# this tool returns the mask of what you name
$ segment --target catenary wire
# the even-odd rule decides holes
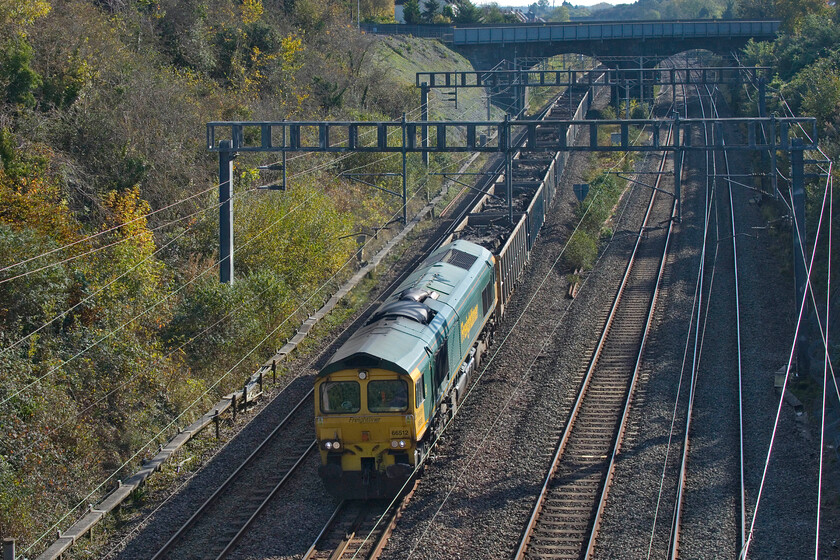
[[[477,386],[480,380],[493,362],[495,358],[498,354],[519,323],[535,297],[539,292],[541,288],[547,280],[551,270],[554,268],[568,245],[568,239],[566,245],[562,248],[560,253],[552,266],[537,288],[523,311],[511,327],[511,330],[507,336],[499,343],[499,347],[489,359],[464,397],[462,403],[466,401],[472,392],[473,388]],[[437,513],[435,514],[420,537],[415,545],[409,553],[409,559],[416,549],[422,539],[428,531],[429,528]],[[459,406],[456,410],[453,416],[445,426],[430,447],[433,447],[440,438],[443,432],[459,413],[462,408]],[[376,522],[371,530],[365,538],[363,542],[369,540],[376,529],[384,520],[384,513]],[[627,153],[623,153],[617,162],[616,161],[610,169],[611,171],[617,168],[627,157]],[[604,250],[598,258],[599,262],[615,238],[615,232],[607,244]],[[458,481],[456,482],[447,494],[437,511],[439,512],[451,493],[457,485]],[[511,397],[506,401],[506,405],[500,410],[499,415],[509,406],[510,401],[521,384],[521,383],[514,390]],[[588,212],[592,205],[601,193],[596,193],[589,205],[584,213],[584,217]],[[397,498],[395,497],[386,509],[386,513],[396,502]],[[405,489],[408,483],[407,481],[396,495],[399,496]],[[583,216],[575,227],[574,232],[578,229],[583,220]],[[644,131],[640,131],[636,139],[637,141],[641,136]],[[630,188],[632,191],[636,189],[636,185],[632,184]],[[586,285],[587,279],[584,279],[582,285]],[[416,472],[417,468],[416,466],[412,476]],[[568,309],[564,312],[564,316],[568,310]],[[524,380],[527,376],[523,376]],[[412,478],[409,475],[409,480]],[[357,557],[355,554],[353,558]],[[496,420],[498,422],[498,416]]]
[[[533,367],[538,359],[534,358],[513,389],[480,442],[449,489],[438,507],[412,548],[407,557],[411,558],[426,535],[445,504],[449,499],[453,491],[457,488],[472,462],[482,449],[486,449],[484,442],[492,434],[503,413],[508,409],[513,399],[523,385],[524,381],[529,378],[527,374]],[[463,402],[467,400],[472,393],[473,389],[478,386],[481,379],[524,317],[534,300],[540,292],[563,255],[573,235],[579,228],[594,203],[600,195],[600,191],[592,200],[570,235],[560,252],[526,304],[522,312],[513,324],[509,332],[499,344],[499,348],[492,355],[464,397]],[[542,354],[545,348],[554,338],[554,334],[559,327],[571,307],[570,304],[564,311],[544,341],[537,355]],[[609,170],[615,170],[621,163],[626,155],[625,153]],[[446,426],[450,424],[463,407],[459,406]],[[598,258],[599,261],[607,251],[612,242],[612,239]],[[630,190],[637,188],[634,183]],[[588,277],[582,282],[585,286]]]
[[[117,225],[83,238],[26,259],[0,268],[0,272],[4,272],[8,270],[32,261],[69,248],[79,244],[96,238],[152,216],[203,195],[213,190],[218,189],[220,185],[218,184],[183,199],[175,202],[123,223]],[[3,283],[8,280],[2,280]]]
[[[647,559],[651,557],[656,528],[662,499],[664,495],[664,486],[668,462],[675,435],[679,398],[685,378],[688,356],[691,345],[691,333],[699,330],[702,313],[702,288],[705,276],[705,253],[710,227],[712,207],[715,202],[715,190],[707,188],[703,190],[707,199],[704,204],[704,219],[703,240],[691,310],[681,366],[675,396],[674,404],[661,476],[649,541]],[[685,92],[686,87],[682,85],[684,102],[687,107],[687,96]],[[709,154],[705,154],[708,161]],[[697,324],[695,324],[695,312]]]
[[[55,372],[60,368],[76,359],[105,340],[116,334],[148,313],[201,278],[221,263],[220,259],[180,287],[166,295],[134,317],[101,337],[95,342],[50,369],[45,373],[23,387],[7,396],[0,403],[1,405],[23,393]],[[309,197],[257,234],[253,236],[241,246],[240,250],[248,245],[263,235],[288,215],[307,203],[315,196],[314,191]]]
[[[0,284],[5,283],[31,275],[96,253],[105,249],[119,245],[146,235],[150,232],[154,232],[184,221],[213,209],[217,209],[223,203],[215,203],[205,208],[156,226],[109,243],[104,244],[89,250],[43,266],[12,276],[0,279]],[[42,256],[55,253],[50,251],[8,267],[15,266],[31,261]],[[236,196],[241,196],[257,190],[256,188],[251,188],[236,194],[230,198],[232,199]],[[105,231],[113,231],[119,227],[115,227]],[[135,220],[130,221],[121,225],[127,225]],[[90,236],[89,239],[97,236]]]
[[[171,494],[159,505],[151,512],[147,515],[146,520],[153,515],[165,504],[169,501],[172,496]],[[118,543],[109,551],[108,556],[112,553],[127,540],[128,537],[138,529],[135,529],[128,534],[120,543]],[[383,226],[388,223],[397,218],[397,217],[400,212],[399,209],[396,213],[392,214],[391,218],[387,219],[383,224]],[[359,250],[360,251],[364,249],[368,244],[372,243],[373,239],[369,239]],[[182,486],[192,480],[192,476],[188,476],[182,483]],[[218,448],[213,454],[214,458],[222,448]],[[421,187],[426,181],[417,185],[417,187]],[[468,159],[469,155],[461,160]],[[376,229],[382,229],[381,227]],[[309,364],[314,363],[314,361]],[[348,260],[352,260],[352,258]]]
[[[84,353],[97,345],[101,342],[117,332],[121,331],[124,328],[135,321],[140,317],[157,307],[160,303],[178,293],[192,282],[193,282],[208,272],[211,269],[209,268],[188,283],[163,298],[135,318],[124,324],[116,330],[111,332],[98,340],[97,342],[81,351],[59,365],[54,367],[45,374],[34,381],[30,383],[20,390],[7,397],[2,401],[0,401],[0,404],[3,404],[40,381],[57,370],[59,368],[74,360]],[[305,174],[310,173],[319,169],[324,166],[318,166],[309,170],[303,171],[294,176],[299,176]],[[256,238],[262,234],[259,234],[238,249],[240,250]],[[243,191],[239,194],[244,194],[248,192],[252,192],[256,190],[255,188],[247,191]],[[14,346],[18,345],[24,339],[21,339],[14,344]],[[267,229],[272,227],[279,222],[274,222],[274,223],[267,228]],[[41,327],[40,326],[39,330],[46,327],[48,325],[45,325]],[[51,322],[54,322],[58,318],[54,318]],[[31,334],[26,336],[28,337],[35,333],[30,333]],[[84,302],[80,302],[77,306],[82,304]],[[307,201],[312,198],[312,194]],[[69,313],[69,310],[63,314]],[[216,207],[220,206],[219,203]]]
[[[783,382],[770,440],[755,504],[752,518],[746,541],[739,555],[740,559],[746,559],[748,555],[765,485],[774,443],[776,437],[786,390],[798,341],[798,335],[806,306],[806,300],[810,284],[806,282],[805,291],[799,304],[799,308],[794,337],[790,350]],[[811,272],[814,262],[814,257],[820,236],[829,188],[826,188],[824,195],[811,258],[808,264],[806,277],[810,278]]]
[[[118,276],[114,278],[66,310],[57,315],[31,332],[25,335],[10,345],[0,350],[0,355],[15,348],[56,321],[65,317],[70,313],[82,305],[90,301],[97,295],[101,293],[106,289],[162,252],[176,241],[185,235],[194,228],[197,224],[192,224],[185,229],[152,253]],[[221,206],[221,202],[213,206],[181,218],[177,220],[159,227],[165,227],[177,222],[185,220],[208,211],[217,209]],[[115,244],[111,244],[98,249],[108,247]]]
[[[713,293],[717,271],[720,233],[718,216],[719,212],[718,197],[713,196],[708,212],[713,212],[715,217],[715,249],[712,257],[711,270],[709,277],[708,295],[705,304],[705,312],[702,311],[702,286],[700,300],[698,304],[698,324],[694,336],[694,343],[685,426],[683,440],[681,464],[686,464],[689,450],[689,435],[698,378],[705,345],[705,336],[707,332]],[[672,530],[670,548],[670,557],[675,557],[677,543],[674,537],[681,515],[681,499],[684,489],[685,470],[681,468],[675,501],[675,508],[672,518]],[[706,152],[706,190],[715,193],[716,177],[708,174],[708,169],[716,170],[716,159],[714,153]],[[704,133],[708,141],[708,125],[704,125]],[[700,107],[705,118],[705,110],[701,99]],[[708,236],[704,233],[704,253]],[[704,325],[700,328],[701,317]],[[703,265],[705,278],[705,261]]]
[[[815,560],[819,558],[820,531],[822,496],[822,485],[824,465],[826,403],[828,391],[829,357],[829,347],[825,344],[824,353],[824,363],[823,390],[821,412],[820,441],[818,452],[819,456],[819,462],[817,492],[817,505],[815,539]],[[827,255],[826,289],[825,328],[825,336],[828,341],[829,327],[831,283],[831,270],[833,206],[833,183],[830,179],[829,190],[828,250]],[[829,166],[829,177],[831,177],[831,166]]]

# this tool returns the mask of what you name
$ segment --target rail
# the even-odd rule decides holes
[[[387,504],[379,501],[365,502],[343,500],[338,506],[303,557],[303,560],[318,560],[325,559],[334,560],[362,558],[369,560],[376,560],[380,555],[405,508],[410,501],[419,483],[419,478],[415,477],[413,483],[405,494],[392,502]]]
[[[188,539],[190,531],[204,518],[208,517],[214,507],[227,500],[236,502],[227,507],[236,514],[228,517],[227,529],[234,528],[238,530],[232,538],[225,533],[215,534],[216,547],[203,545],[202,552],[212,558],[222,558],[242,535],[244,531],[302,462],[316,447],[316,442],[309,438],[292,445],[293,448],[302,448],[302,452],[296,453],[297,458],[285,466],[267,469],[271,473],[271,477],[266,479],[249,476],[248,469],[262,460],[272,463],[279,463],[283,459],[290,459],[277,453],[278,436],[286,431],[287,425],[301,415],[306,423],[309,419],[308,410],[305,404],[314,402],[311,389],[246,459],[212,494],[175,533],[153,557],[153,560],[170,557],[180,544]],[[251,491],[261,499],[256,506],[249,509],[249,501],[240,499],[229,491],[233,485],[244,480]],[[268,491],[263,490],[267,482]]]
[[[638,319],[630,309],[639,307],[626,301],[632,274],[636,274],[645,259],[636,259],[643,249],[651,251],[650,244],[643,242],[660,191],[654,190],[639,233],[626,268],[571,413],[563,431],[535,506],[525,528],[515,558],[523,558],[535,547],[541,515],[548,507],[551,499],[565,505],[559,523],[546,522],[550,527],[543,528],[542,537],[547,544],[536,552],[537,557],[544,553],[560,558],[590,557],[592,552],[615,464],[615,459],[621,444],[643,353],[663,272],[676,209],[676,197],[671,202],[668,225],[646,314],[639,334],[637,323]],[[631,336],[639,338],[630,378],[626,379],[621,367],[601,365],[619,359],[624,366],[627,358],[621,358],[621,350],[615,350],[617,356],[604,357],[613,346],[606,344],[612,334],[620,338],[621,328],[635,329]],[[591,471],[591,475],[569,485],[569,495],[563,496],[559,486],[553,486],[563,461]],[[586,450],[575,455],[578,437],[586,440]],[[593,514],[589,500],[593,489],[598,497]],[[633,285],[650,281],[643,270],[641,280],[637,278]],[[605,451],[610,458],[604,469],[600,457]],[[608,418],[621,411],[616,425]],[[660,173],[664,168],[667,154],[663,154],[660,166]],[[622,322],[616,321],[620,314],[626,314]],[[595,417],[585,424],[589,414]],[[551,496],[552,490],[560,495]]]
[[[738,550],[742,550],[746,542],[746,488],[744,467],[745,463],[744,446],[743,375],[742,360],[741,319],[740,290],[738,272],[738,256],[736,236],[735,216],[732,193],[732,182],[727,180],[727,186],[729,198],[729,208],[731,220],[731,239],[733,255],[733,270],[734,274],[736,329],[737,345],[738,384],[739,448],[739,473],[740,477],[739,496],[739,510],[738,514],[739,522]],[[725,148],[726,144],[725,139],[721,137],[721,142],[724,146],[723,155],[726,176],[730,177],[730,169],[729,158]],[[712,92],[706,87],[714,113],[718,113]]]
[[[235,418],[238,410],[262,395],[264,385],[269,375],[276,380],[278,366],[287,359],[307,336],[313,326],[330,312],[348,293],[381,264],[386,257],[413,229],[426,215],[430,214],[447,193],[445,189],[425,206],[409,223],[327,300],[323,306],[303,321],[296,334],[283,345],[279,350],[245,381],[243,388],[225,396],[199,419],[182,429],[165,444],[161,446],[157,454],[126,479],[118,481],[117,486],[64,531],[59,531],[55,539],[35,560],[57,560],[95,527],[109,514],[117,510],[132,493],[143,486],[150,476],[157,472],[169,461],[191,440],[212,424],[217,427],[224,414],[229,413]],[[476,158],[470,158],[458,171],[463,172]]]
[[[213,423],[217,429],[224,414],[229,413],[235,418],[237,411],[262,395],[267,375],[276,380],[278,364],[282,363],[307,335],[312,327],[331,310],[355,285],[380,264],[381,260],[399,243],[423,217],[430,213],[446,193],[442,192],[425,206],[409,224],[343,286],[315,313],[305,320],[298,331],[278,352],[247,379],[242,388],[227,395],[197,420],[185,428],[179,429],[177,434],[159,449],[157,454],[127,479],[119,481],[116,488],[107,494],[67,529],[59,532],[56,539],[38,556],[36,560],[56,560],[67,552],[78,540],[88,533],[110,513],[118,509],[131,494],[145,484],[146,480],[177,454],[190,440]],[[471,158],[459,171],[464,171],[475,158]],[[553,168],[557,176],[563,170],[561,166]]]
[[[738,278],[737,244],[731,182],[727,181],[728,190],[734,277],[737,350],[739,467],[738,527],[737,550],[741,550],[746,542],[746,491],[744,467],[743,394],[740,309],[740,298]],[[688,406],[686,412],[686,421],[678,473],[677,492],[671,529],[668,555],[669,559],[674,560],[679,556],[680,533],[688,464],[688,457],[690,434],[696,390],[697,366],[695,361],[692,373]],[[723,161],[726,176],[729,177],[729,164],[725,139],[721,136],[718,140],[723,150]],[[714,97],[707,87],[707,94],[710,100],[710,111],[717,113]],[[712,152],[711,174],[716,175],[717,163],[716,154]],[[700,108],[704,115],[706,110],[699,93],[699,89],[696,85],[701,102]],[[697,333],[700,329],[700,320],[698,315]],[[708,142],[709,130],[704,131]]]

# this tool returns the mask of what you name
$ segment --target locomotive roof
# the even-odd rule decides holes
[[[427,350],[432,351],[439,345],[438,334],[444,324],[452,325],[458,303],[469,291],[482,269],[492,257],[491,253],[481,246],[460,239],[438,249],[418,266],[374,313],[368,323],[353,334],[336,352],[318,375],[323,376],[345,369],[380,368],[408,374],[427,357]]]

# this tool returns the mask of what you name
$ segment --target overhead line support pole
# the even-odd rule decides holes
[[[797,306],[806,304],[804,298],[807,281],[807,264],[805,260],[807,252],[803,242],[806,238],[805,217],[804,160],[804,146],[801,138],[793,138],[790,150],[791,160],[791,202],[794,220],[792,229],[793,237],[793,255],[796,302]],[[797,370],[800,375],[810,373],[810,363],[808,352],[807,322],[803,321],[799,326],[799,331],[796,335]]]
[[[767,116],[766,103],[766,80],[762,77],[757,78],[758,86],[757,103],[758,115],[761,119]],[[775,150],[771,150],[766,157],[769,158],[771,167],[771,183],[770,187],[773,193],[774,198],[778,199],[777,177],[776,170],[776,159]],[[766,143],[768,133],[767,127],[762,120],[761,125],[763,139]],[[762,161],[766,161],[764,153],[762,151]],[[775,130],[771,132],[775,135]]]
[[[510,224],[513,224],[513,210],[512,199],[513,195],[512,180],[512,155],[510,119],[510,114],[505,115],[504,130],[504,140],[505,162],[505,179],[506,195],[508,207],[508,216]]]
[[[233,260],[233,212],[232,193],[233,161],[235,154],[232,150],[231,140],[221,140],[219,144],[219,250],[220,282],[232,284],[234,279]]]
[[[428,106],[429,86],[426,81],[421,84],[421,121],[428,122]],[[429,152],[425,149],[428,148],[429,143],[428,130],[428,126],[424,124],[422,127],[422,146],[424,150],[422,154],[423,163],[426,168],[429,164]]]
[[[674,162],[674,182],[677,211],[677,223],[681,223],[681,175],[683,160],[683,150],[680,136],[681,132],[679,113],[676,113],[674,120],[675,147]]]
[[[407,224],[407,140],[406,115],[404,112],[402,115],[402,203],[402,222],[404,226]]]

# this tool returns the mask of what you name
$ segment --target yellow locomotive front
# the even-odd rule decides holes
[[[382,369],[354,369],[335,371],[316,382],[316,432],[321,458],[319,473],[331,493],[342,498],[374,498],[392,495],[398,491],[414,469],[417,425],[415,382],[411,377]]]

